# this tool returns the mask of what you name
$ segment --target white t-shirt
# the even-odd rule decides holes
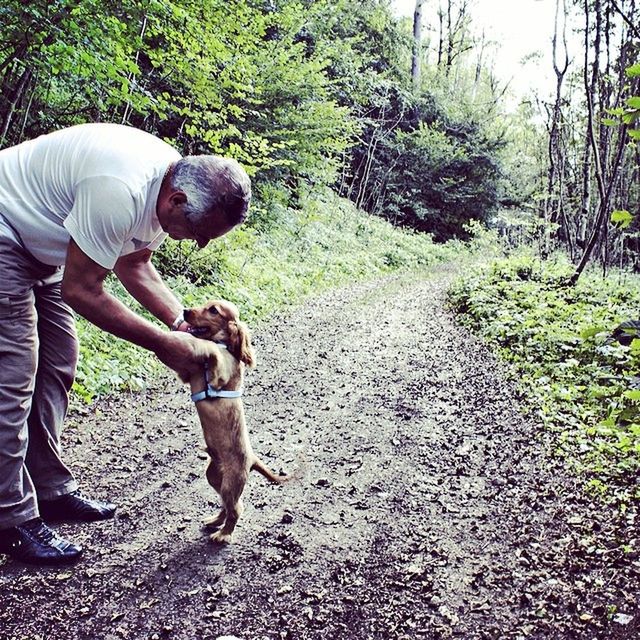
[[[112,269],[119,257],[144,248],[155,250],[166,236],[156,216],[156,206],[162,180],[168,165],[182,157],[174,148],[152,135],[134,128],[114,124],[96,123],[70,127],[0,151],[0,213],[23,245],[37,260],[50,265],[62,265],[65,259],[70,236],[85,254],[105,268]]]

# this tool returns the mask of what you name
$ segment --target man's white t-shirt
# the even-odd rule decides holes
[[[146,248],[155,250],[166,236],[157,218],[156,206],[162,180],[169,165],[182,157],[171,146],[152,135],[134,128],[116,124],[96,123],[70,127],[0,151],[0,227],[3,219],[19,242],[39,261],[49,265],[60,265],[64,263],[70,236],[86,255],[105,268],[112,269],[119,257]]]

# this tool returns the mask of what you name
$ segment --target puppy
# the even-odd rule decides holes
[[[210,536],[215,543],[229,543],[237,522],[243,511],[242,494],[251,470],[256,470],[273,483],[282,483],[290,480],[291,476],[276,475],[255,454],[250,445],[241,396],[244,366],[255,366],[255,357],[247,326],[239,320],[238,309],[229,301],[219,300],[209,302],[201,308],[185,309],[184,318],[191,326],[189,330],[193,335],[213,342],[214,351],[207,368],[183,381],[189,383],[202,427],[210,460],[206,472],[208,482],[221,497],[222,509],[218,514],[206,520],[204,524],[220,529]]]

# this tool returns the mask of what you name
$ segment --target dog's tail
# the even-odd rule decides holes
[[[276,474],[270,469],[257,457],[251,467],[251,470],[257,471],[271,482],[275,484],[282,484],[302,478],[305,474],[306,466],[304,461],[302,458],[299,462],[298,468],[291,474]]]

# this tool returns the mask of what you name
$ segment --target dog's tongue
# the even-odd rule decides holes
[[[206,334],[207,330],[205,327],[193,327],[193,326],[188,328],[188,332],[195,336],[195,337],[199,337],[205,334]]]

